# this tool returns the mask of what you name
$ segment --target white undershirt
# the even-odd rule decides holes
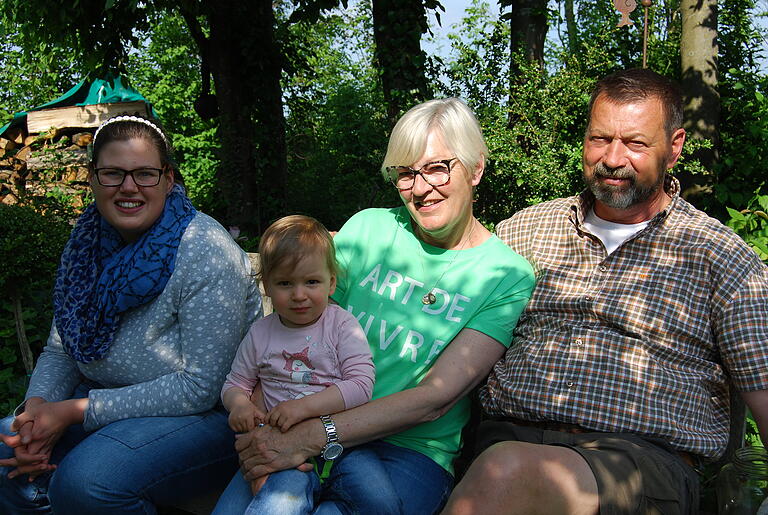
[[[624,224],[607,221],[602,219],[595,214],[594,209],[590,209],[586,216],[583,224],[586,229],[600,239],[604,245],[609,255],[613,252],[624,242],[642,230],[649,224],[650,220],[635,224]]]

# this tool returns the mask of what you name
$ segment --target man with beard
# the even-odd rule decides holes
[[[652,71],[636,69],[618,72],[599,81],[591,97],[583,154],[583,169],[587,190],[575,197],[551,201],[524,210],[497,226],[498,236],[532,263],[538,280],[530,302],[519,320],[512,345],[493,370],[480,394],[485,417],[478,431],[479,455],[455,490],[444,513],[647,513],[674,514],[698,513],[698,464],[722,456],[729,436],[729,388],[735,386],[755,416],[764,442],[768,435],[768,269],[738,236],[679,197],[680,183],[667,173],[679,158],[685,138],[680,92],[670,81]]]

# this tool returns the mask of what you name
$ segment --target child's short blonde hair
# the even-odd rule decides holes
[[[284,266],[293,269],[305,256],[321,254],[325,256],[326,266],[332,276],[338,276],[338,267],[336,262],[335,249],[332,237],[326,228],[314,218],[302,215],[291,215],[282,218],[273,223],[264,233],[259,244],[260,268],[256,276],[265,283],[276,269]]]

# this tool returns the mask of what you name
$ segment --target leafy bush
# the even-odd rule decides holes
[[[722,148],[721,159],[717,166],[718,181],[714,186],[714,195],[711,199],[716,209],[706,208],[709,213],[722,219],[729,219],[720,206],[742,206],[753,200],[751,195],[765,181],[766,153],[768,146],[768,77],[759,77],[732,69],[723,82],[722,115],[721,130]]]
[[[727,222],[727,225],[743,238],[747,243],[758,255],[763,261],[768,262],[768,195],[759,195],[759,188],[749,202],[746,208],[740,211],[732,208],[727,208],[730,218]]]
[[[45,215],[26,205],[0,205],[0,259],[4,265],[0,269],[0,290],[4,291],[6,301],[0,305],[0,400],[0,410],[7,412],[22,399],[26,383],[26,372],[20,352],[26,352],[20,348],[22,340],[16,329],[20,321],[15,319],[14,313],[20,314],[25,338],[36,355],[46,339],[51,317],[50,302],[51,291],[59,258],[70,231],[70,226],[65,220],[49,213]]]
[[[27,205],[0,205],[0,258],[4,264],[0,271],[0,288],[12,296],[23,294],[27,291],[51,287],[61,252],[71,229],[68,223],[57,217],[44,215]]]

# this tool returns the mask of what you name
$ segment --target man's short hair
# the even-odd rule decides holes
[[[589,102],[588,127],[591,120],[593,106],[599,96],[604,96],[608,101],[618,104],[626,104],[640,102],[652,98],[657,98],[661,103],[665,119],[664,126],[668,137],[683,125],[683,115],[682,96],[678,85],[670,79],[648,69],[634,68],[635,69],[620,70],[601,79],[595,86]]]
[[[320,222],[313,218],[302,215],[291,215],[282,218],[273,223],[264,233],[259,243],[260,265],[257,277],[265,283],[278,268],[286,267],[292,271],[299,262],[304,258],[311,255],[323,255],[328,270],[332,276],[338,276],[338,266],[336,260],[335,249],[332,236]]]

